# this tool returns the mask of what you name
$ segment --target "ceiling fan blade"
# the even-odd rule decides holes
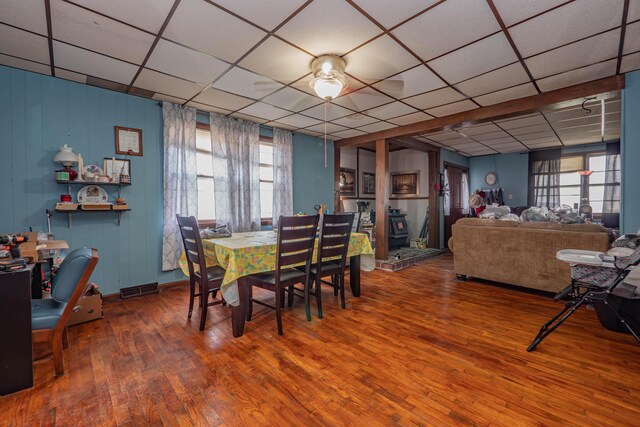
[[[357,112],[361,112],[361,109],[349,95],[348,92],[347,94],[340,96],[337,100],[336,104],[352,110]]]
[[[376,84],[376,88],[396,98],[400,98],[404,97],[404,81],[401,79],[388,79],[380,82],[381,83]]]

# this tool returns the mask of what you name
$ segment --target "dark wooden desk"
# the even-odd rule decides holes
[[[31,264],[25,269],[7,273],[0,271],[0,395],[5,395],[33,386],[32,343],[31,318],[31,297],[32,273],[35,265]]]

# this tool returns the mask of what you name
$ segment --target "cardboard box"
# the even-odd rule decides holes
[[[98,291],[94,291],[90,296],[82,296],[79,300],[74,311],[70,315],[67,325],[70,326],[103,318],[103,305],[102,294]]]
[[[26,242],[19,245],[20,257],[28,259],[28,262],[34,262],[38,260],[38,255],[36,247],[37,247],[37,232],[28,232],[23,234],[29,235],[29,240]]]

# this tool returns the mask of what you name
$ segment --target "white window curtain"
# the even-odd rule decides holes
[[[273,226],[276,230],[280,215],[288,216],[293,215],[293,186],[292,181],[293,177],[292,170],[292,153],[293,149],[292,144],[292,132],[274,128],[273,135]]]
[[[210,123],[213,157],[215,208],[217,226],[226,225],[231,232],[258,231],[261,227],[260,215],[259,150],[259,124],[211,113],[210,118]]]
[[[462,200],[461,199],[462,205],[462,212],[465,216],[469,214],[469,205],[470,193],[469,195],[470,190],[468,178],[468,175],[465,171],[462,176],[462,190],[461,194]]]
[[[443,186],[444,188],[443,200],[444,214],[446,216],[450,216],[451,204],[450,190],[449,183],[448,170],[446,167],[445,169]]]
[[[163,188],[164,201],[163,220],[162,271],[174,270],[179,267],[178,261],[183,251],[183,246],[176,218],[176,214],[183,216],[197,216],[198,199],[196,161],[196,112],[194,108],[183,107],[163,101],[164,132],[163,130],[164,148]]]

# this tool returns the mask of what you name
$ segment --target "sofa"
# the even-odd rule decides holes
[[[514,221],[472,218],[461,218],[452,227],[452,236],[448,243],[454,258],[454,272],[461,278],[477,278],[550,292],[558,292],[570,282],[570,265],[556,259],[556,252],[562,249],[580,249],[606,252],[609,247],[609,235],[607,229],[597,224],[561,224],[546,222],[531,222],[521,223]]]

